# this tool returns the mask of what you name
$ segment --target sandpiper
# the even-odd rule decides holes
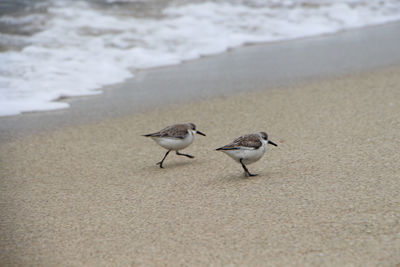
[[[244,135],[237,138],[231,143],[222,147],[216,149],[217,151],[221,151],[227,154],[233,159],[241,164],[245,172],[246,177],[251,176],[255,176],[258,174],[251,174],[248,170],[245,164],[250,164],[255,162],[259,160],[264,154],[266,149],[266,145],[269,144],[276,146],[278,145],[268,139],[268,135],[264,132],[259,132],[259,133]]]
[[[163,168],[163,162],[171,150],[176,151],[176,155],[185,156],[190,158],[194,158],[194,156],[187,154],[179,153],[179,151],[187,147],[193,142],[195,133],[205,136],[205,134],[197,130],[195,124],[191,123],[186,123],[182,124],[177,124],[169,126],[155,133],[148,134],[142,135],[146,137],[151,137],[156,143],[168,150],[165,155],[161,161],[156,164]]]

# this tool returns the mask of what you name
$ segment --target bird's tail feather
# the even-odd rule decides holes
[[[219,147],[221,148],[217,148],[216,151],[227,150],[236,150],[240,148],[236,147]]]

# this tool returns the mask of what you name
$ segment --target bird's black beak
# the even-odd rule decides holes
[[[269,140],[268,139],[268,144],[274,145],[275,146],[279,146],[277,144]]]
[[[207,136],[205,134],[201,132],[196,130],[196,133],[203,136]]]

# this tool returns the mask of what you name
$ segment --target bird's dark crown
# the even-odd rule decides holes
[[[196,125],[192,123],[188,123],[188,125],[189,125],[191,130],[196,130]]]
[[[262,139],[267,140],[268,140],[268,136],[266,132],[261,132],[259,133]]]

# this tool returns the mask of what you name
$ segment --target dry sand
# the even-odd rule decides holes
[[[400,260],[400,68],[394,68],[313,82],[282,89],[243,94],[161,109],[151,112],[29,136],[2,144],[0,149],[1,205],[0,265],[82,266],[220,265],[263,266],[267,265],[398,266]],[[239,164],[214,149],[231,141],[238,135],[265,130],[280,147],[270,147],[265,157],[248,168],[260,176],[245,179]],[[140,136],[176,122],[194,122],[208,137],[198,136],[193,145],[184,151],[197,156],[193,160],[171,154],[164,163],[165,170],[155,165],[166,152],[151,140]]]

